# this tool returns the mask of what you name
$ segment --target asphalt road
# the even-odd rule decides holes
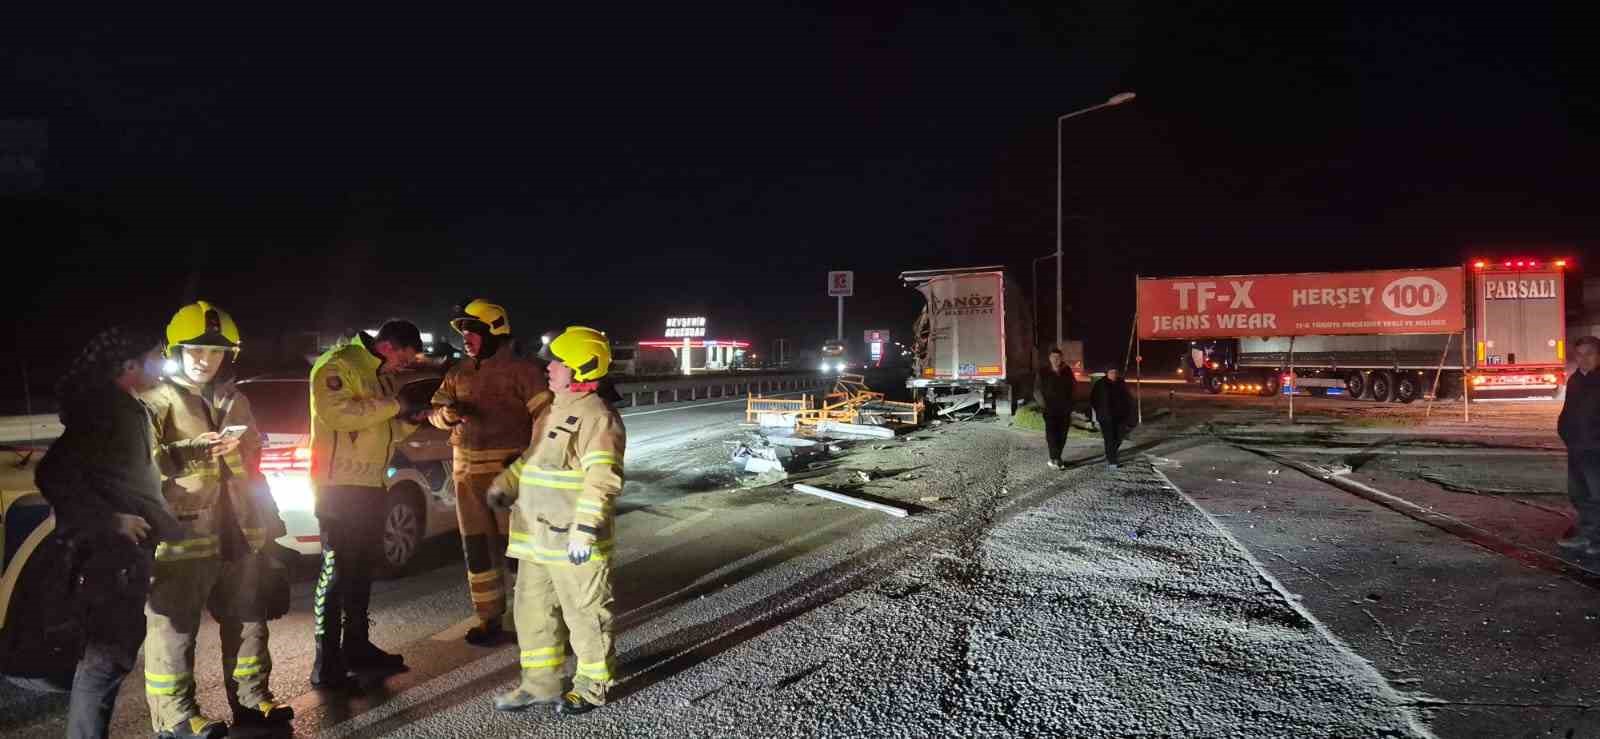
[[[757,554],[780,559],[825,543],[827,537],[816,534],[864,512],[821,506],[761,505],[759,499],[706,495],[734,484],[722,440],[736,431],[745,411],[742,399],[627,411],[629,480],[619,507],[617,573],[621,620],[625,623],[694,596],[684,589],[706,574]],[[412,671],[373,684],[362,697],[329,696],[311,689],[308,679],[314,653],[311,641],[311,581],[307,567],[295,585],[291,614],[272,623],[273,691],[297,709],[296,734],[315,736],[409,689],[481,659],[490,652],[466,645],[460,638],[472,622],[457,540],[445,536],[428,543],[415,573],[376,584],[372,604],[373,641],[383,648],[405,654]],[[19,737],[56,737],[64,732],[64,700],[59,696],[40,696],[0,682],[0,732]],[[214,716],[227,716],[215,629],[205,628],[197,645],[196,678],[202,704]],[[148,715],[139,674],[140,666],[125,683],[113,724],[114,736],[136,736],[148,731]]]
[[[770,488],[743,489],[725,461],[743,401],[630,411],[629,485],[620,504],[617,583],[622,677],[616,705],[579,721],[492,712],[488,700],[516,680],[514,648],[476,649],[459,639],[471,621],[455,541],[434,541],[418,573],[377,586],[374,641],[407,657],[413,671],[371,683],[362,695],[324,694],[305,684],[311,661],[308,581],[297,586],[294,613],[273,625],[274,690],[296,708],[299,736],[725,735],[1424,736],[1597,736],[1597,671],[1590,656],[1600,614],[1593,564],[1552,561],[1550,544],[1567,525],[1562,452],[1552,433],[1554,403],[1473,407],[1474,424],[1462,423],[1459,408],[1297,399],[1297,425],[1286,424],[1283,399],[1170,394],[1162,387],[1144,398],[1147,423],[1130,440],[1132,464],[1110,475],[1097,462],[1098,441],[1075,431],[1068,448],[1076,467],[1065,475],[1044,470],[1040,440],[992,420],[928,429],[892,442],[859,442],[837,463],[817,471],[819,484],[908,507],[912,516],[899,520]],[[16,736],[60,736],[62,701],[0,688],[0,732]],[[202,634],[197,667],[202,703],[218,716],[223,706],[214,634]],[[147,732],[142,685],[130,678],[118,707],[117,736]],[[1394,498],[1385,504],[1351,493],[1354,485]]]

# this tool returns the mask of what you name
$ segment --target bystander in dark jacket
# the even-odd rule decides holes
[[[181,537],[181,524],[169,513],[162,495],[150,411],[134,394],[154,385],[160,366],[160,337],[113,329],[96,336],[58,383],[57,395],[64,430],[41,462],[34,478],[41,493],[52,506],[59,535],[72,543],[76,606],[85,637],[85,648],[75,673],[68,720],[68,737],[104,737],[120,683],[134,664],[145,633],[144,607],[153,570],[154,549],[160,540]]]
[[[1558,543],[1563,548],[1578,552],[1588,557],[1600,559],[1600,338],[1585,336],[1573,342],[1573,353],[1578,366],[1567,382],[1565,401],[1558,420],[1558,433],[1568,449],[1568,494],[1577,516],[1572,532]]]
[[[1041,368],[1035,377],[1034,398],[1044,419],[1050,467],[1057,468],[1061,467],[1061,457],[1070,426],[1070,418],[1073,406],[1076,380],[1072,367],[1067,364],[1061,351],[1057,349],[1049,352],[1049,364]]]
[[[1111,468],[1118,467],[1118,452],[1122,442],[1135,423],[1134,402],[1119,369],[1112,368],[1090,388],[1090,402],[1104,440],[1106,461]]]

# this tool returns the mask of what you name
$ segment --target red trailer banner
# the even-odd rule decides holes
[[[1142,278],[1137,281],[1138,338],[1144,339],[1175,339],[1262,336],[1459,333],[1465,329],[1465,288],[1463,267],[1434,269],[1158,278]]]

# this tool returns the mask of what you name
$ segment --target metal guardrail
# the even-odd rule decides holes
[[[835,376],[812,372],[798,372],[785,374],[723,375],[678,378],[618,383],[615,388],[623,398],[618,407],[629,408],[719,398],[743,397],[751,393],[764,394],[810,390],[833,383]],[[15,444],[33,441],[47,441],[58,437],[64,430],[56,414],[37,414],[29,416],[0,416],[0,444]]]
[[[810,390],[829,385],[835,381],[835,376],[812,372],[797,372],[777,375],[754,375],[750,376],[730,375],[705,376],[618,383],[615,388],[622,397],[619,407],[630,408],[707,399],[743,397],[752,394],[766,394]]]

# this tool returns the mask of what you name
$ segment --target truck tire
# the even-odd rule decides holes
[[[1370,377],[1371,392],[1374,400],[1378,402],[1391,402],[1395,397],[1395,390],[1396,380],[1393,373],[1386,371],[1378,371],[1372,373]]]
[[[1368,388],[1368,382],[1365,374],[1359,371],[1354,371],[1345,377],[1346,391],[1346,397],[1351,400],[1359,400],[1363,398]]]
[[[993,404],[996,415],[1002,418],[1009,418],[1014,414],[1018,395],[1014,386],[1006,385],[996,388]]]
[[[1408,404],[1418,399],[1422,394],[1422,379],[1416,372],[1404,372],[1395,377],[1394,396],[1395,401],[1404,404]]]
[[[1222,393],[1225,378],[1219,375],[1211,373],[1206,373],[1203,377],[1204,386],[1207,392],[1214,395]]]
[[[1275,372],[1271,372],[1261,376],[1261,386],[1260,395],[1264,397],[1273,397],[1280,393],[1282,388],[1281,381],[1281,376]]]

